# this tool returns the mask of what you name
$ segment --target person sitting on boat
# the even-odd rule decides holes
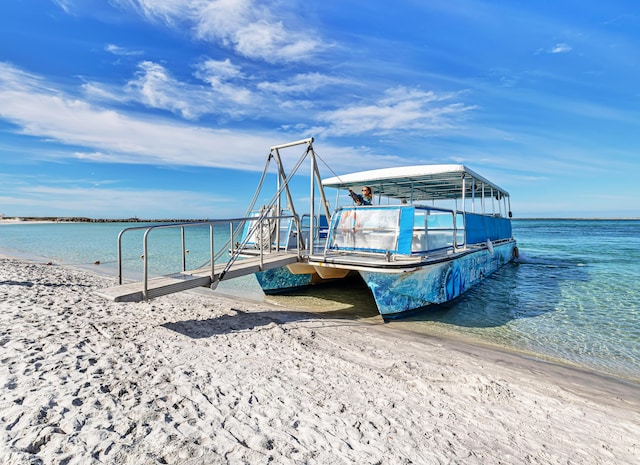
[[[357,205],[372,205],[372,189],[368,186],[364,186],[362,189],[362,195],[357,194],[349,188],[349,195],[354,201]]]

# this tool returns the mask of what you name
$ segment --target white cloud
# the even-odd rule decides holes
[[[158,163],[178,165],[209,166],[254,170],[262,169],[264,148],[273,145],[274,137],[278,139],[283,136],[277,134],[236,132],[180,124],[164,119],[134,117],[112,110],[95,106],[87,102],[47,88],[39,78],[5,64],[0,64],[0,118],[17,125],[23,134],[44,138],[63,144],[88,148],[87,152],[98,152],[103,154],[105,161],[139,163]],[[158,103],[167,94],[158,95],[146,88],[149,100]],[[54,156],[59,156],[58,148]]]
[[[321,45],[307,35],[287,30],[282,22],[271,23],[263,20],[255,23],[249,23],[234,32],[231,38],[236,51],[242,55],[255,60],[263,59],[268,62],[289,61],[306,61],[313,52]]]
[[[212,80],[217,81],[232,78],[241,78],[243,75],[240,67],[235,65],[234,66],[228,58],[222,61],[210,59],[204,61],[195,67],[198,69],[197,76],[201,79],[205,81],[211,82]]]
[[[135,79],[128,82],[126,88],[127,92],[144,104],[152,108],[165,109],[179,114],[188,119],[195,119],[205,113],[211,112],[212,100],[212,95],[203,89],[196,88],[175,80],[163,66],[149,61],[139,63],[139,70]]]
[[[232,64],[217,66],[210,60],[196,67],[195,76],[208,84],[207,86],[187,83],[175,79],[163,65],[149,61],[140,62],[135,78],[128,81],[124,87],[109,86],[94,82],[84,83],[83,89],[90,98],[100,101],[125,103],[129,102],[140,103],[150,108],[166,110],[179,115],[188,120],[195,120],[207,114],[221,115],[227,117],[236,117],[245,113],[256,105],[258,98],[250,90],[225,81],[234,68]]]
[[[460,118],[475,107],[459,103],[444,103],[459,95],[455,94],[436,95],[432,92],[427,92],[417,89],[408,89],[404,87],[400,87],[388,90],[377,102],[359,105],[353,105],[334,111],[324,112],[321,116],[324,121],[330,122],[330,126],[326,129],[326,133],[333,135],[361,134],[365,133],[386,134],[395,131],[403,131],[418,130],[431,131],[434,135],[438,132],[456,127],[459,123]]]
[[[562,53],[567,53],[571,51],[572,49],[573,48],[565,43],[558,43],[548,52],[553,54]]]
[[[298,129],[293,132],[213,129],[201,126],[184,124],[161,118],[144,118],[101,107],[49,88],[37,76],[26,73],[6,64],[0,63],[0,118],[17,126],[20,133],[49,140],[51,148],[47,155],[49,159],[62,159],[73,157],[100,162],[218,167],[251,171],[260,171],[264,166],[266,153],[271,146],[314,135]],[[383,166],[391,161],[399,164],[400,160],[393,157],[377,157],[373,154],[346,147],[337,148],[325,143],[321,144],[325,161],[335,169],[351,168],[367,161],[369,167]],[[46,157],[40,153],[38,157]]]
[[[317,91],[320,88],[337,85],[345,85],[348,81],[344,79],[332,77],[315,72],[311,73],[299,74],[282,81],[272,82],[262,82],[257,85],[258,89],[279,94],[303,94]]]
[[[69,13],[71,9],[71,6],[72,0],[53,0],[54,3],[58,5],[61,9],[67,13]]]
[[[225,101],[235,104],[244,105],[255,105],[258,97],[248,89],[226,82],[231,79],[241,79],[243,76],[240,67],[233,65],[228,58],[224,61],[206,60],[196,66],[195,77],[209,83],[213,92],[214,92]]]
[[[118,46],[114,44],[107,44],[105,47],[105,51],[113,54],[119,56],[133,56],[142,55],[143,53],[142,51],[134,50]]]
[[[285,9],[287,3],[277,2],[262,2],[255,0],[118,0],[119,4],[126,8],[134,8],[146,17],[156,21],[161,21],[173,27],[188,27],[198,39],[220,42],[224,46],[247,58],[273,63],[306,61],[310,59],[310,55],[325,47],[317,38],[318,32],[307,30],[307,25],[299,23],[293,15],[288,15]]]

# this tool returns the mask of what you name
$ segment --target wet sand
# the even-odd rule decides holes
[[[114,303],[97,296],[95,290],[115,284],[115,279],[77,270],[0,257],[0,386],[0,464],[339,464],[502,464],[634,464],[640,456],[640,389],[638,385],[455,340],[416,335],[367,318],[361,321],[330,312],[293,311],[271,304],[191,292],[140,303]]]

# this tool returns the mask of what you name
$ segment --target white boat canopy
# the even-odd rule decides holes
[[[504,197],[509,197],[509,193],[463,165],[449,164],[441,165],[421,165],[380,169],[357,172],[321,180],[323,186],[340,189],[355,189],[367,185],[373,189],[374,194],[402,200],[413,201],[456,199],[462,199],[464,185],[464,196],[468,199],[475,197],[481,197],[483,192],[485,197],[492,196],[500,200]]]

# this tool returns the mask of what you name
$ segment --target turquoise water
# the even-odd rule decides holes
[[[640,255],[640,221],[626,220],[513,220],[513,230],[520,252],[520,260],[505,267],[471,290],[449,308],[421,313],[396,324],[419,332],[454,334],[572,364],[602,373],[640,380]],[[115,276],[117,233],[133,224],[107,223],[61,223],[57,224],[0,224],[0,252],[25,257],[39,257],[56,263],[84,267]],[[180,256],[181,244],[179,230],[157,230],[150,235],[150,257],[152,261],[151,274],[156,275],[179,270],[182,265]],[[186,230],[187,269],[204,266],[209,260],[209,226]],[[125,274],[133,278],[142,274],[142,232],[131,232],[123,243]],[[373,302],[364,289],[345,286],[336,290],[316,291],[331,293],[333,300],[352,297],[370,307]],[[229,281],[227,290],[241,289],[244,297],[248,291],[258,296],[257,284],[249,278]],[[229,236],[228,227],[215,228],[215,244],[218,249]],[[293,306],[305,304],[305,296],[288,298]],[[287,303],[286,296],[278,302]]]
[[[117,274],[117,235],[125,228],[153,225],[155,223],[15,223],[0,224],[0,251],[4,250],[9,254],[27,257],[42,257],[55,263],[93,269],[106,274]],[[152,231],[149,235],[148,249],[150,274],[154,276],[179,271],[183,265],[180,253],[182,249],[181,231],[178,227],[170,229],[159,229]],[[210,230],[208,225],[185,227],[185,247],[190,252],[186,255],[187,269],[195,269],[210,263]],[[125,275],[136,277],[142,276],[143,268],[143,230],[131,230],[123,235],[122,246],[123,270]],[[228,226],[216,225],[214,232],[214,245],[217,251],[229,240],[230,232]]]
[[[480,286],[473,288],[450,309],[422,314],[411,319],[414,324],[451,330],[489,342],[567,362],[599,372],[640,380],[640,221],[589,220],[515,220],[512,228],[520,251],[520,260],[501,269]]]

